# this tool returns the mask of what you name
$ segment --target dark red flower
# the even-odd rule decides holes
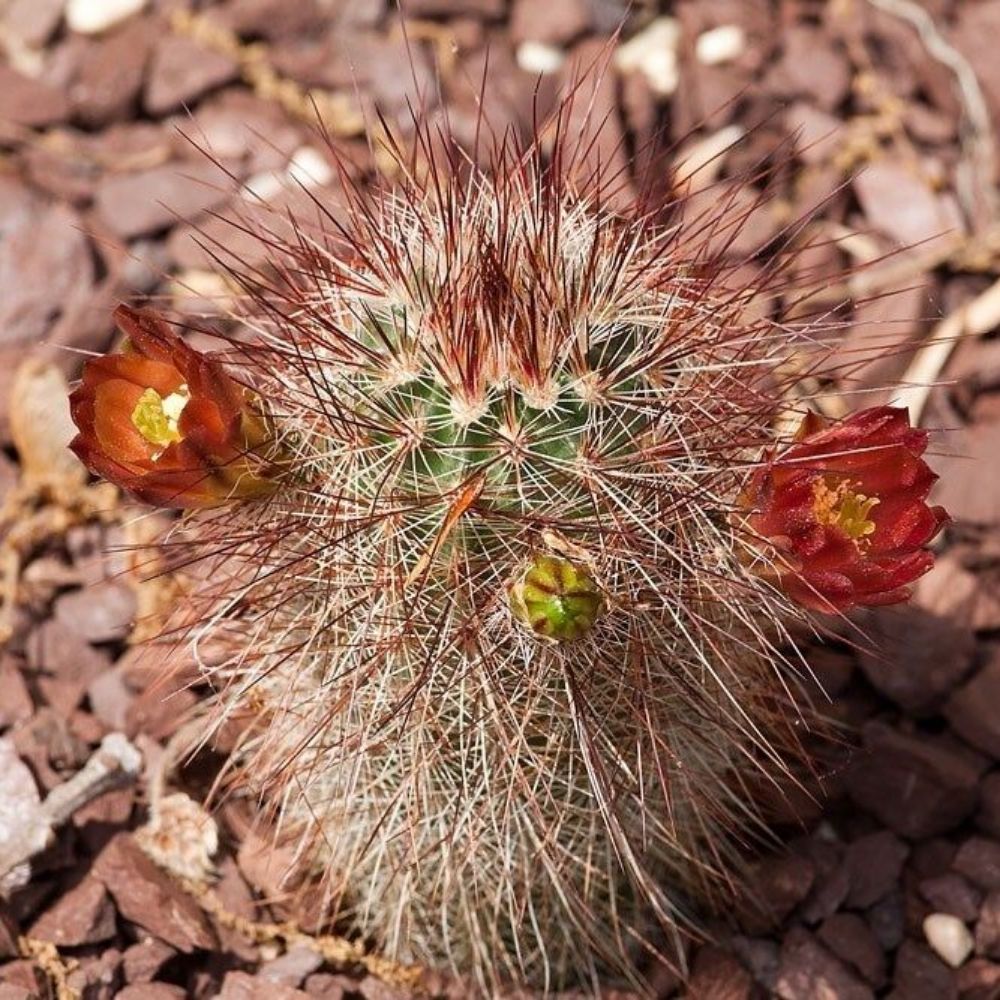
[[[910,584],[931,568],[934,556],[926,547],[948,518],[943,508],[927,506],[926,499],[936,477],[922,458],[929,434],[910,426],[907,410],[884,406],[865,409],[834,425],[815,414],[805,416],[794,444],[755,471],[741,499],[749,512],[748,527],[772,546],[769,565],[780,586],[793,600],[810,609],[829,612],[901,602],[910,595]]]
[[[153,505],[182,508],[202,508],[270,495],[276,488],[273,433],[251,393],[228,376],[218,361],[188,346],[156,312],[119,305],[114,318],[128,340],[124,351],[87,360],[80,383],[70,396],[72,417],[79,431],[70,447],[90,470]]]

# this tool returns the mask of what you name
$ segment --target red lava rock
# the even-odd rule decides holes
[[[970,743],[1000,760],[1000,713],[996,710],[1000,702],[1000,654],[997,654],[957,691],[951,696],[944,709],[944,713],[954,731]]]
[[[130,173],[108,174],[98,184],[95,200],[98,213],[114,233],[126,239],[153,234],[170,227],[179,219],[191,219],[205,210],[217,208],[229,200],[231,183],[214,164],[201,162],[170,164]]]
[[[218,994],[216,1000],[304,1000],[310,996],[303,991],[292,987],[284,986],[238,970],[227,974],[224,980],[222,989]]]
[[[483,19],[499,19],[506,13],[506,0],[411,0],[407,4],[407,13],[410,18],[437,17],[470,16]]]
[[[69,727],[72,734],[84,743],[91,747],[96,747],[107,732],[107,727],[103,725],[88,711],[76,710],[71,715],[69,719]]]
[[[818,646],[809,650],[807,658],[810,671],[826,697],[834,698],[845,690],[853,675],[856,661],[854,655],[826,646]]]
[[[988,586],[983,578],[965,569],[955,557],[946,555],[936,561],[934,569],[918,582],[914,595],[914,602],[941,616],[949,618],[960,623],[973,631],[992,631],[1000,628],[1000,595],[995,588]]]
[[[165,964],[178,953],[168,945],[153,938],[146,938],[126,949],[123,955],[123,972],[126,983],[133,984],[147,983],[154,979]]]
[[[828,918],[818,930],[817,937],[832,952],[862,975],[867,982],[877,989],[884,985],[886,978],[886,959],[882,947],[869,926],[860,916],[852,913],[837,913]]]
[[[274,250],[256,234],[271,232],[276,240],[293,234],[286,215],[316,209],[310,195],[319,199],[320,203],[328,204],[332,193],[329,189],[319,189],[309,193],[297,189],[280,191],[265,205],[248,201],[238,201],[231,207],[215,216],[198,219],[192,225],[175,226],[167,240],[167,250],[172,259],[181,267],[200,269],[218,267],[213,254],[225,261],[239,261],[242,266],[255,266],[274,256]],[[336,216],[335,205],[330,207]]]
[[[128,834],[118,834],[95,860],[92,874],[107,887],[122,915],[161,940],[187,954],[197,948],[210,949],[216,947],[216,940],[206,917],[196,901],[145,855]]]
[[[321,998],[321,1000],[343,1000],[346,993],[354,993],[356,989],[356,981],[352,981],[343,975],[335,974],[320,973],[309,976],[304,985],[304,989],[308,996]]]
[[[1000,840],[1000,771],[993,771],[982,781],[981,790],[980,809],[976,817],[977,825],[995,838]]]
[[[16,922],[8,911],[7,903],[0,899],[0,962],[15,957],[19,954],[17,940],[19,932]]]
[[[16,39],[28,48],[37,49],[43,47],[57,28],[62,17],[65,0],[11,0],[0,12],[0,34]]]
[[[918,888],[921,895],[935,911],[953,915],[966,922],[974,920],[977,916],[983,895],[961,875],[951,873],[923,880],[919,884]]]
[[[992,525],[1000,522],[1000,470],[995,460],[1000,444],[1000,422],[983,422],[949,432],[947,446],[943,453],[935,456],[935,472],[941,477],[934,491],[934,502],[944,505],[956,522]]]
[[[849,874],[843,863],[843,849],[841,843],[814,837],[803,840],[800,850],[811,860],[817,873],[810,894],[800,907],[799,914],[805,923],[814,924],[826,919],[841,907],[850,888]]]
[[[795,136],[795,146],[797,154],[805,163],[813,165],[827,161],[840,149],[843,141],[844,126],[841,120],[805,102],[797,102],[786,109],[784,121],[786,129]]]
[[[0,231],[0,280],[5,290],[0,302],[0,346],[13,346],[20,351],[43,340],[56,316],[70,300],[88,292],[94,279],[94,266],[82,219],[72,209],[57,205],[38,214],[30,213],[9,228]],[[0,95],[3,91],[3,83],[0,79]]]
[[[828,38],[820,31],[801,25],[792,25],[782,33],[783,55],[772,74],[772,84],[777,86],[781,92],[796,95],[807,95],[823,110],[830,111],[837,107],[847,94],[850,84],[850,69],[847,60],[839,50],[831,46]]]
[[[844,860],[850,886],[846,900],[847,905],[856,908],[867,908],[885,896],[899,880],[903,865],[909,853],[907,845],[889,831],[881,831],[859,838],[849,845]]]
[[[144,692],[130,704],[126,712],[125,732],[131,739],[141,733],[154,740],[161,741],[168,739],[186,719],[189,712],[200,700],[198,694],[189,689],[173,690],[165,687],[161,688],[154,685]]]
[[[136,607],[136,599],[133,589],[126,584],[115,581],[109,581],[61,595],[54,604],[54,617],[68,629],[75,630],[85,640],[96,643],[123,639],[128,635],[133,623]]]
[[[729,945],[752,975],[754,980],[772,994],[776,980],[780,963],[779,946],[771,939],[734,936],[729,940]]]
[[[886,160],[869,163],[853,180],[854,190],[871,225],[894,239],[897,243],[907,245],[934,239],[961,229],[941,196],[936,194],[928,181],[907,166]]]
[[[261,37],[273,42],[289,36],[314,33],[325,26],[323,13],[317,0],[300,0],[291,8],[285,0],[231,0],[221,10],[217,10],[215,16],[219,18],[232,30],[241,35]]]
[[[28,639],[26,649],[29,667],[52,674],[59,679],[77,684],[84,687],[110,667],[110,658],[103,652],[92,647],[78,629],[67,624],[65,620],[54,618],[42,623],[33,630]]]
[[[908,869],[918,879],[929,879],[951,873],[952,865],[959,846],[946,838],[933,838],[914,844],[909,860]]]
[[[77,78],[70,91],[76,116],[87,125],[98,126],[129,116],[137,102],[150,52],[154,28],[148,20],[135,19],[95,41],[87,42],[82,55]]]
[[[31,145],[21,150],[21,158],[27,174],[33,185],[57,200],[78,206],[88,205],[92,198],[94,188],[101,173],[101,167],[90,152],[84,149],[79,133],[65,129],[53,129],[48,132],[50,138],[49,143]]]
[[[0,966],[0,981],[9,992],[12,998],[19,997],[23,995],[20,991],[27,993],[31,1000],[35,1000],[42,995],[42,975],[33,962],[26,960],[17,960]]]
[[[893,951],[899,946],[905,935],[906,914],[904,897],[901,891],[894,890],[867,911],[866,919],[876,938],[886,951]]]
[[[76,991],[76,995],[89,1000],[112,1000],[116,996],[121,985],[121,953],[116,949],[109,949],[97,957],[81,959],[80,964],[66,977],[67,986]]]
[[[692,1000],[749,1000],[752,994],[753,982],[751,975],[731,954],[719,948],[707,946],[700,949],[696,955],[690,980],[687,985],[687,996]]]
[[[958,996],[955,974],[927,948],[907,939],[897,952],[893,979],[894,991],[892,996],[901,1000],[955,1000]]]
[[[956,977],[960,996],[965,1000],[995,1000],[1000,994],[1000,964],[978,958],[966,962],[957,972]]]
[[[255,900],[252,892],[240,872],[235,860],[231,857],[225,857],[218,866],[219,877],[214,887],[217,897],[229,913],[248,920],[261,919],[261,908]],[[247,962],[256,962],[259,958],[259,948],[235,929],[216,923],[215,928],[223,949],[236,955]]]
[[[56,712],[63,716],[70,716],[79,705],[85,692],[81,684],[63,681],[46,677],[42,677],[37,680],[39,690],[45,703],[52,707]]]
[[[977,954],[985,957],[996,959],[1000,958],[1000,890],[993,890],[983,899],[975,929],[975,949]]]
[[[116,931],[115,911],[104,885],[89,875],[77,885],[67,891],[35,922],[30,931],[30,936],[42,940],[50,941],[58,946],[75,946],[98,943],[112,938]]]
[[[128,824],[134,804],[135,792],[133,788],[127,787],[110,791],[94,799],[76,811],[73,817],[73,824],[79,831],[82,838],[96,855],[105,846],[111,834],[120,830]]]
[[[756,865],[749,879],[749,889],[745,904],[747,911],[743,916],[741,922],[744,928],[753,934],[760,933],[777,926],[808,896],[816,877],[815,868],[809,859],[796,854],[766,859]]]
[[[262,964],[258,971],[258,977],[284,986],[299,987],[307,977],[318,970],[323,964],[323,958],[316,949],[305,947],[294,947],[277,958]]]
[[[277,847],[269,835],[251,829],[241,832],[237,861],[242,877],[267,899],[275,899],[285,895],[301,876],[301,870],[296,867],[294,849],[290,847]]]
[[[37,709],[31,720],[13,733],[12,740],[19,754],[30,763],[35,776],[46,791],[61,783],[66,773],[79,769],[86,762],[91,749],[73,734],[66,719],[47,707]]]
[[[976,807],[979,776],[983,769],[972,756],[964,753],[940,737],[912,737],[896,731],[881,722],[869,722],[862,729],[864,752],[858,754],[845,777],[845,786],[853,801],[876,817],[881,823],[901,836],[920,839],[948,832],[970,815]]]
[[[356,988],[364,1000],[411,1000],[413,994],[407,990],[392,986],[373,976],[369,975],[362,978]]]
[[[61,90],[46,83],[21,74],[4,63],[0,63],[0,121],[33,128],[41,128],[64,121],[68,116],[70,109],[69,101]]]
[[[208,49],[191,39],[176,35],[168,35],[158,41],[152,58],[144,95],[144,106],[151,115],[157,117],[193,102],[207,92],[233,80],[239,71],[236,63],[226,56]]]
[[[141,983],[143,984],[129,985],[116,994],[115,1000],[183,1000],[188,995],[186,990],[179,986],[163,983],[153,982]]]
[[[837,367],[843,384],[850,386],[878,387],[871,399],[872,403],[890,401],[891,391],[882,387],[894,385],[904,374],[908,353],[914,339],[926,333],[928,328],[926,302],[935,293],[926,281],[889,294],[876,296],[855,303],[851,325],[844,336],[835,338],[831,363]]]
[[[20,669],[13,659],[2,653],[0,664],[0,730],[14,726],[30,718],[34,710],[33,701]]]
[[[92,712],[108,730],[122,730],[126,727],[129,709],[134,700],[135,696],[126,684],[119,669],[111,669],[105,671],[94,679],[86,689]]]
[[[35,1000],[37,994],[28,988],[8,983],[0,983],[0,1000]]]
[[[244,90],[227,89],[203,100],[194,113],[191,133],[212,156],[229,164],[236,164],[245,175],[284,168],[292,153],[305,142],[302,130],[279,112],[273,104],[261,100]],[[181,155],[190,155],[190,145],[186,143],[177,148]]]
[[[873,687],[908,712],[915,713],[928,710],[954,689],[970,669],[975,648],[973,637],[968,630],[913,606],[903,606],[898,608],[882,609],[866,617],[863,624],[866,640],[859,657],[860,666]]]
[[[588,80],[579,89],[569,113],[566,126],[580,150],[587,149],[589,153],[586,166],[581,162],[578,169],[582,174],[593,169],[598,161],[607,178],[615,178],[615,182],[606,193],[609,206],[629,204],[632,195],[620,113],[617,102],[617,86],[613,73],[607,72],[595,80]],[[567,78],[601,63],[607,57],[606,40],[591,37],[574,47],[566,68]]]
[[[1000,842],[982,837],[971,837],[962,844],[955,857],[953,864],[954,870],[965,876],[976,886],[989,891],[1000,889]]]
[[[564,46],[588,31],[592,22],[592,4],[587,0],[515,0],[510,15],[510,36],[515,45],[528,40],[556,46]]]
[[[839,1000],[873,1000],[874,993],[838,959],[817,942],[807,931],[797,927],[791,929],[784,938],[781,951],[781,962],[775,986],[775,995],[783,1000],[816,1000],[821,997]]]

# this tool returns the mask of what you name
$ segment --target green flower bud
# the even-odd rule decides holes
[[[576,640],[588,633],[606,608],[602,592],[586,568],[560,556],[542,555],[536,557],[510,589],[510,605],[514,617],[539,636],[559,642]]]

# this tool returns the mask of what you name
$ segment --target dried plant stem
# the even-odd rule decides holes
[[[35,964],[47,978],[54,989],[55,1000],[79,1000],[81,993],[68,984],[68,976],[78,965],[77,960],[64,958],[53,943],[23,936],[18,939],[19,952],[22,956]]]
[[[57,829],[67,821],[77,810],[102,794],[130,783],[134,780],[141,766],[142,758],[138,750],[119,732],[104,737],[100,746],[80,771],[67,781],[53,789],[31,817],[27,817],[22,825],[0,845],[0,884],[50,843]]]
[[[181,880],[182,887],[221,925],[237,932],[257,944],[280,942],[287,948],[306,947],[320,954],[326,962],[335,967],[362,967],[370,974],[389,984],[413,989],[417,988],[425,970],[420,966],[403,964],[365,951],[361,945],[338,935],[311,935],[304,932],[293,922],[258,922],[233,914],[207,885],[189,880]]]
[[[906,387],[896,394],[897,404],[908,408],[914,425],[918,423],[932,388],[941,375],[959,340],[968,335],[981,335],[995,327],[1000,320],[1000,279],[978,296],[955,310],[940,323],[927,341],[914,356],[900,382]]]

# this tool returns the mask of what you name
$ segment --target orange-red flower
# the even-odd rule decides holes
[[[794,444],[754,472],[742,498],[749,512],[748,527],[773,547],[770,565],[782,589],[801,606],[826,612],[896,603],[909,597],[911,583],[932,568],[933,554],[925,548],[948,518],[943,508],[928,506],[926,499],[936,477],[923,459],[928,433],[910,426],[907,410],[884,406],[866,409],[834,425],[812,413],[803,420]]]
[[[121,305],[115,311],[116,322],[128,339],[124,351],[87,360],[80,384],[70,396],[72,417],[79,431],[70,446],[89,469],[152,505],[182,508],[202,508],[270,495],[276,488],[272,430],[251,393],[228,376],[219,361],[190,347],[154,312]]]

